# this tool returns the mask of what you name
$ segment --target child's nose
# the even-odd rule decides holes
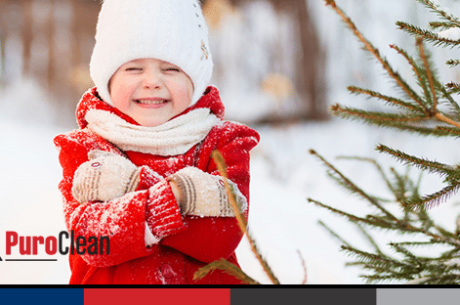
[[[143,82],[143,87],[147,89],[161,88],[163,83],[162,82],[161,75],[158,73],[146,73]]]

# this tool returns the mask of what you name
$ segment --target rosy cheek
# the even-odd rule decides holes
[[[123,84],[119,84],[121,85],[115,86],[111,89],[113,90],[111,95],[113,96],[112,100],[114,104],[115,107],[120,108],[125,108],[129,106],[129,103],[131,95],[130,91],[130,87]]]

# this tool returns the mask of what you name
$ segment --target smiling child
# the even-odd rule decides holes
[[[207,28],[198,2],[194,0],[104,0],[97,25],[96,42],[90,64],[91,76],[96,86],[85,93],[77,107],[76,115],[79,129],[57,136],[54,140],[64,174],[58,188],[63,193],[65,221],[69,231],[84,238],[109,236],[111,248],[104,255],[84,250],[69,256],[71,271],[70,284],[242,284],[238,279],[218,269],[197,282],[193,280],[194,273],[200,268],[213,261],[223,258],[238,266],[235,250],[242,236],[215,163],[211,157],[213,151],[218,150],[226,160],[228,179],[247,218],[249,195],[249,152],[259,141],[258,133],[244,125],[224,120],[224,106],[215,87],[209,85],[213,65],[208,46]]]

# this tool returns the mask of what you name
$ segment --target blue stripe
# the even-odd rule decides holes
[[[31,305],[29,304],[37,305],[41,304],[52,305],[59,305],[63,304],[70,305],[84,305],[84,289],[58,288],[0,288],[0,304],[5,305]]]

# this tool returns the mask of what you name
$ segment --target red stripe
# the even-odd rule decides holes
[[[170,289],[166,288],[136,289],[94,289],[88,288],[84,290],[84,305],[102,305],[100,304],[121,305],[141,305],[154,304],[181,305],[185,304],[190,305],[230,305],[230,289],[196,288],[174,288]]]

